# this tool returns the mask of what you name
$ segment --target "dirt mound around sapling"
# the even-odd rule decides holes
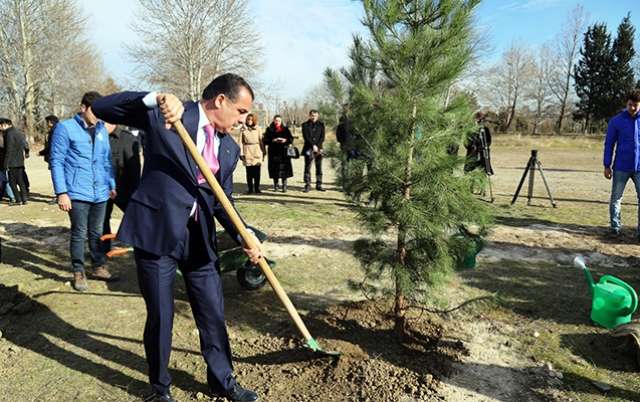
[[[245,383],[258,384],[258,390],[267,400],[288,401],[344,401],[348,400],[369,401],[438,400],[439,379],[452,373],[452,363],[460,361],[460,357],[467,352],[460,341],[446,339],[442,326],[425,318],[414,321],[408,335],[400,338],[393,330],[393,317],[386,313],[388,306],[384,303],[368,302],[352,302],[330,307],[326,310],[310,313],[304,320],[325,350],[336,350],[342,353],[338,358],[315,356],[296,341],[296,334],[283,326],[282,332],[239,341],[234,347],[237,357],[238,373]]]

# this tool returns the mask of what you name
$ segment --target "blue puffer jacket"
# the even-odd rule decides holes
[[[106,201],[109,197],[109,191],[115,189],[115,182],[112,171],[109,137],[107,130],[102,122],[97,123],[93,141],[84,121],[79,114],[73,118],[63,121],[56,125],[51,146],[50,165],[55,194],[67,193],[72,200],[96,203]]]

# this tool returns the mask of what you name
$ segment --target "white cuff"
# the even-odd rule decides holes
[[[247,232],[248,232],[256,238],[255,233],[252,229],[248,228],[246,228]],[[243,242],[242,238],[240,234],[238,234],[237,237],[238,242],[242,244]]]
[[[146,105],[148,109],[153,109],[157,107],[158,106],[157,101],[157,97],[158,93],[155,91],[153,91],[144,96],[142,100],[145,105]]]

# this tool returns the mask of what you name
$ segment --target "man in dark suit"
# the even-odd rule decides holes
[[[304,178],[305,186],[303,192],[309,192],[311,185],[311,166],[315,161],[316,185],[316,190],[321,191],[325,191],[322,186],[322,172],[323,144],[325,137],[325,127],[323,122],[319,121],[319,112],[316,110],[311,110],[309,114],[309,118],[306,122],[302,124],[302,132],[304,140],[304,144],[302,152],[304,156],[305,163]]]
[[[9,183],[17,201],[12,205],[27,204],[28,192],[28,187],[25,181],[25,158],[29,158],[29,148],[28,143],[24,134],[12,125],[11,120],[7,119],[0,122],[0,129],[5,131],[4,146],[5,152],[3,170],[8,172]]]
[[[112,233],[110,223],[112,212],[115,204],[124,213],[132,195],[139,185],[141,172],[140,145],[138,138],[128,131],[120,127],[109,123],[105,123],[109,137],[111,152],[111,159],[116,185],[117,196],[113,199],[109,199],[107,203],[103,228],[103,234],[108,234]],[[111,251],[111,241],[104,241],[102,244],[105,252]]]
[[[240,386],[232,374],[231,352],[224,320],[223,296],[216,247],[214,216],[233,238],[239,238],[228,216],[217,202],[178,135],[170,130],[171,124],[180,119],[228,196],[232,193],[232,174],[239,158],[239,147],[227,133],[234,123],[243,122],[253,103],[253,91],[244,79],[234,74],[225,74],[214,79],[205,89],[199,102],[188,102],[184,105],[172,94],[124,92],[105,97],[94,103],[92,108],[96,116],[108,122],[135,127],[145,131],[145,160],[140,185],[132,197],[118,232],[118,239],[133,246],[140,287],[148,312],[144,335],[145,349],[149,366],[149,378],[154,393],[149,400],[157,402],[173,401],[169,392],[170,378],[168,367],[171,345],[173,314],[173,290],[176,268],[182,272],[193,313],[200,334],[201,350],[207,365],[207,380],[212,391],[233,401],[254,401],[258,399],[255,393]],[[260,249],[249,249],[243,245],[251,261],[257,263],[261,257]]]

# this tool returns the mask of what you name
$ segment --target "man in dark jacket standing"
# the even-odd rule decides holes
[[[4,123],[10,121],[5,118],[0,118],[0,201],[6,195],[9,199],[11,203],[15,202],[15,198],[11,188],[9,184],[8,173],[4,168],[5,152],[6,152],[5,145],[5,140],[6,134],[2,128]]]
[[[27,187],[24,180],[25,174],[24,159],[29,157],[29,148],[26,138],[23,133],[13,126],[12,122],[8,119],[4,119],[0,124],[0,129],[5,131],[5,154],[3,170],[8,171],[9,182],[16,199],[15,205],[21,204],[25,205],[27,203],[28,193]]]
[[[304,144],[302,152],[305,160],[304,181],[305,183],[304,192],[309,192],[311,185],[311,165],[315,160],[316,183],[316,189],[319,191],[325,191],[322,187],[322,149],[325,136],[325,127],[323,122],[319,121],[319,112],[316,110],[311,110],[309,114],[309,118],[306,122],[302,124],[302,131],[304,140]]]
[[[107,204],[103,229],[104,234],[112,234],[110,222],[114,204],[122,211],[124,212],[133,193],[139,185],[141,172],[140,151],[140,144],[137,137],[130,132],[118,126],[109,123],[105,123],[109,136],[112,166],[116,184],[116,190],[117,194],[115,199],[108,199]],[[104,241],[103,245],[106,253],[111,249],[111,241]]]

